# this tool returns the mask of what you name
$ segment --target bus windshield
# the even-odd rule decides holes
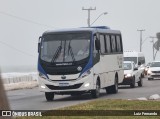
[[[133,61],[136,65],[137,63],[137,57],[124,57],[124,61]]]
[[[62,34],[58,33],[60,34],[47,34],[43,36],[41,45],[40,58],[44,61],[52,63],[61,62],[72,62],[81,60],[87,58],[89,55],[90,41],[90,37],[91,39],[90,33],[66,33]]]

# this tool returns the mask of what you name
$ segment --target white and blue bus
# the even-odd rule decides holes
[[[66,95],[79,95],[85,93],[90,93],[93,98],[99,97],[100,89],[105,89],[107,93],[118,93],[118,84],[122,82],[124,74],[122,63],[123,65],[123,48],[122,41],[121,32],[117,30],[112,30],[108,27],[104,26],[100,26],[98,27],[93,27],[69,29],[62,30],[48,31],[44,32],[42,36],[39,38],[38,49],[39,54],[38,59],[39,83],[39,87],[42,92],[45,92],[45,96],[48,101],[53,100],[55,94]]]

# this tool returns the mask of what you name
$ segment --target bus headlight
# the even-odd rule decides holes
[[[127,74],[126,73],[125,78],[131,77],[133,75],[129,74]]]
[[[47,88],[45,86],[41,86],[42,90],[43,89]]]
[[[83,78],[89,75],[91,72],[92,71],[88,70],[87,71],[83,73],[80,77]]]
[[[90,83],[87,83],[83,86],[86,87],[90,86]]]

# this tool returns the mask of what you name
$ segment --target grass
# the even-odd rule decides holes
[[[81,110],[82,111],[87,113],[89,111],[93,113],[93,116],[59,116],[53,116],[35,117],[17,117],[16,119],[52,119],[160,119],[160,117],[158,116],[96,116],[96,112],[97,114],[100,113],[105,112],[106,109],[108,111],[113,110],[120,110],[126,112],[124,113],[128,113],[127,110],[159,110],[160,113],[160,101],[147,101],[129,100],[111,100],[99,99],[101,100],[97,100],[86,103],[81,104],[73,106],[62,108],[58,110],[50,111],[49,111],[43,114],[48,114],[48,115],[59,112],[60,114],[60,111],[65,112],[66,110],[67,114],[71,114],[74,113],[75,114],[74,110],[77,111]],[[114,115],[118,113],[119,114],[121,113],[117,111]],[[112,111],[111,112],[112,114]]]
[[[147,101],[131,100],[108,100],[104,99],[102,100],[103,99],[99,100],[91,101],[91,102],[78,105],[62,108],[60,109],[65,110],[96,110],[94,109],[99,110],[138,110],[136,109],[141,110],[148,110],[146,109],[153,110],[160,110],[160,101]]]

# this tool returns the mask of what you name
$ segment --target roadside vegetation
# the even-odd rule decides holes
[[[58,111],[62,111],[62,112],[66,110],[67,111],[68,109],[68,113],[74,113],[74,116],[52,116],[34,117],[18,117],[15,119],[107,119],[105,118],[110,119],[159,119],[160,117],[158,116],[134,116],[134,113],[133,116],[127,115],[128,111],[126,110],[144,110],[148,111],[155,110],[160,110],[160,101],[148,101],[130,100],[109,100],[101,99],[99,100],[95,100],[90,102],[68,107],[58,109]],[[108,110],[115,110],[126,111],[126,116],[117,116],[114,114],[115,116],[96,116],[95,111],[96,113],[95,109],[96,110],[100,112],[101,111]],[[89,111],[94,112],[93,116],[76,116],[74,112],[75,109],[75,111],[80,110],[85,112]],[[54,112],[49,111],[42,114],[49,115],[53,113]],[[57,111],[56,109],[55,112]]]

